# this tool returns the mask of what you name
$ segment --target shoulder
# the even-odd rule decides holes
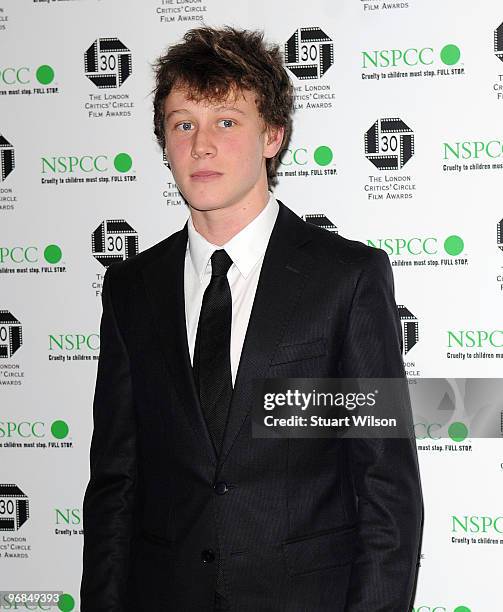
[[[305,221],[292,211],[287,209],[293,217],[290,221],[297,226],[297,233],[303,236],[304,242],[303,249],[323,266],[332,266],[361,269],[376,268],[383,270],[390,267],[388,255],[381,249],[367,245],[360,241],[352,240],[332,231],[320,227]]]
[[[106,277],[109,282],[112,278],[114,282],[132,282],[144,270],[148,268],[153,264],[165,258],[169,258],[175,251],[179,253],[186,248],[186,228],[184,227],[173,234],[136,255],[125,260],[115,263],[108,267],[106,273]]]

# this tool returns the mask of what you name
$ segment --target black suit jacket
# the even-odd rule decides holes
[[[233,612],[405,612],[410,609],[417,568],[422,517],[422,504],[415,445],[412,439],[252,439],[250,413],[254,378],[277,377],[404,377],[400,325],[394,300],[391,266],[385,253],[307,224],[282,203],[266,252],[242,352],[221,456],[216,457],[194,387],[186,334],[183,281],[187,226],[138,256],[109,267],[104,280],[100,355],[94,405],[94,429],[90,453],[91,475],[84,499],[84,561],[81,594],[81,612],[200,612],[212,610],[218,555]]]

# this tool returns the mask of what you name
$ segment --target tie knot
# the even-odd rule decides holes
[[[212,276],[221,276],[226,275],[229,269],[233,262],[230,257],[224,249],[220,249],[215,251],[214,251],[211,257],[212,267]]]

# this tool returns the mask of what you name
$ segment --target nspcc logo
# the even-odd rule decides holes
[[[309,27],[307,28],[298,28],[285,44],[285,64],[292,74],[301,80],[321,78],[334,62],[333,40],[318,27]]]
[[[124,220],[104,220],[96,229],[92,235],[92,254],[105,268],[115,262],[124,260],[135,255],[139,252],[137,232]]]
[[[463,330],[447,330],[449,348],[503,348],[503,329],[475,329]]]
[[[49,349],[48,360],[53,363],[61,363],[71,361],[75,363],[83,363],[98,360],[100,347],[100,337],[98,333],[77,333],[71,332],[69,333],[59,333],[49,334]]]
[[[6,138],[0,134],[0,180],[4,181],[9,174],[14,170],[15,166],[15,162],[14,149],[10,142]]]
[[[459,141],[451,143],[443,142],[443,148],[444,152],[443,159],[446,160],[453,158],[457,160],[464,160],[484,158],[499,159],[503,156],[503,139],[493,139],[491,140],[469,141]],[[500,165],[492,167],[502,167]]]
[[[9,358],[19,349],[22,344],[22,327],[20,321],[7,310],[0,310],[0,358]]]
[[[91,173],[105,173],[113,168],[118,172],[123,173],[127,172],[131,169],[133,162],[132,157],[127,153],[121,152],[111,156],[102,154],[88,155],[82,155],[78,156],[74,155],[49,156],[41,157],[41,174],[70,174],[79,172],[88,174]]]
[[[99,89],[108,89],[120,87],[123,83],[130,75],[132,71],[132,58],[130,50],[117,38],[98,38],[94,42],[87,50],[84,57],[86,75]]]
[[[303,166],[308,165],[314,161],[315,164],[319,166],[326,166],[332,163],[334,156],[332,149],[325,145],[321,145],[312,150],[306,147],[296,147],[292,146],[285,150],[281,156],[280,161],[281,166]]]
[[[306,214],[302,216],[305,221],[316,226],[332,232],[334,233],[338,233],[338,228],[326,215],[318,213],[313,213],[311,214]]]
[[[20,438],[24,439],[35,438],[41,439],[47,437],[49,428],[53,437],[57,439],[62,439],[66,438],[69,432],[69,426],[64,420],[56,420],[51,423],[47,423],[43,421],[0,421],[0,438]]]
[[[49,351],[83,351],[88,350],[95,351],[99,351],[100,347],[100,336],[96,333],[87,334],[73,333],[69,333],[65,334],[49,334]]]
[[[453,44],[449,44],[442,47],[439,52],[432,47],[425,47],[419,48],[413,47],[405,49],[386,49],[367,51],[362,51],[362,68],[387,68],[429,66],[434,64],[438,56],[443,64],[450,66],[457,64],[460,60],[461,54],[460,48]]]
[[[494,35],[494,47],[495,55],[503,62],[503,23],[496,28]]]
[[[403,305],[398,305],[397,307],[402,326],[403,344],[403,355],[407,354],[419,340],[419,327],[417,318]]]
[[[16,531],[26,522],[29,517],[29,501],[27,496],[16,484],[0,484],[0,531]]]
[[[459,236],[455,235],[451,235],[442,240],[438,237],[430,236],[391,237],[367,239],[367,244],[372,247],[384,249],[389,256],[433,256],[439,254],[439,245],[441,244],[446,254],[453,256],[457,256],[463,252],[464,246],[464,240]]]
[[[35,68],[25,66],[17,67],[7,66],[9,67],[0,68],[0,88],[2,85],[13,86],[30,85],[33,81],[33,73],[37,82],[42,85],[47,85],[53,82],[55,74],[53,68],[48,65],[41,65]]]
[[[471,609],[463,605],[456,606],[453,608],[452,606],[446,607],[448,606],[437,604],[433,604],[429,605],[425,604],[423,605],[416,606],[411,609],[411,612],[471,612]]]
[[[381,118],[376,121],[368,130],[365,134],[365,155],[370,162],[380,170],[394,170],[401,169],[414,154],[414,132],[399,118]]]
[[[503,516],[469,515],[463,515],[461,516],[451,515],[451,533],[470,533],[474,534],[483,533],[483,534],[490,533],[493,535],[503,535]]]
[[[41,260],[41,251],[43,254],[43,259],[50,264],[55,264],[60,262],[62,257],[62,250],[58,245],[50,244],[45,247],[29,246],[0,246],[0,264],[20,264],[24,265],[33,264],[38,264]]]

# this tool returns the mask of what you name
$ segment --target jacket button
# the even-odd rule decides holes
[[[215,492],[219,495],[221,495],[225,494],[229,490],[228,486],[226,482],[220,481],[214,485]]]
[[[201,558],[203,563],[208,563],[213,562],[215,558],[215,554],[213,550],[211,549],[206,549],[201,552]]]

